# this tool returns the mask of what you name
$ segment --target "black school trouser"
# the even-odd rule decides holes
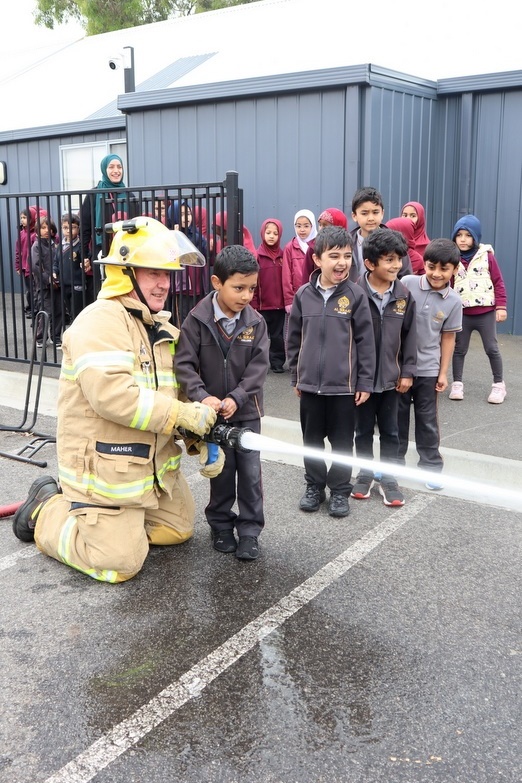
[[[270,341],[269,350],[269,359],[271,368],[282,369],[286,359],[285,350],[284,334],[285,316],[286,314],[284,309],[276,309],[274,310],[265,310],[260,311],[266,322]]]
[[[336,395],[329,396],[302,392],[300,399],[300,418],[304,445],[324,452],[324,439],[328,438],[332,451],[340,455],[352,456],[353,448],[355,413],[354,395]],[[351,478],[353,466],[333,463],[328,469],[324,459],[306,456],[304,462],[306,483],[317,486],[321,490],[328,486],[331,491],[345,495],[349,495],[352,489]]]
[[[399,404],[399,462],[404,465],[408,447],[410,420],[410,411],[412,407],[414,411],[415,433],[415,443],[419,457],[418,464],[419,468],[436,472],[441,472],[443,468],[443,459],[439,451],[440,439],[440,434],[438,418],[438,404],[439,394],[436,390],[437,377],[416,377],[410,391],[400,395]]]
[[[380,461],[398,464],[399,435],[398,428],[398,413],[399,399],[402,395],[394,389],[378,393],[372,393],[365,403],[357,407],[355,413],[356,429],[355,442],[357,456],[371,461],[374,457],[373,450],[375,423],[378,427],[380,444]],[[360,474],[371,474],[371,471],[362,468]],[[383,479],[393,478],[391,473],[383,474]]]
[[[244,452],[222,446],[226,458],[222,472],[216,477],[210,480],[210,500],[205,510],[206,519],[212,529],[217,532],[231,530],[235,527],[239,536],[258,536],[264,527],[263,497],[260,455],[258,451]],[[257,420],[234,422],[234,426],[241,428],[246,427],[259,434],[261,429],[261,421]],[[237,498],[238,515],[232,510]]]

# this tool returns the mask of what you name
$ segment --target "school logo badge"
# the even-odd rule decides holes
[[[444,312],[439,310],[434,316],[434,320],[438,322],[438,323],[442,323],[443,322],[445,318],[445,314]]]
[[[250,326],[246,328],[238,335],[236,339],[241,342],[249,343],[253,341],[255,337],[255,332],[254,328]]]
[[[400,315],[404,315],[406,307],[406,299],[402,298],[403,299],[397,299],[395,303],[394,312]]]
[[[351,312],[350,301],[347,296],[344,295],[339,298],[337,302],[337,306],[334,308],[334,312],[336,312],[342,315],[347,315]]]

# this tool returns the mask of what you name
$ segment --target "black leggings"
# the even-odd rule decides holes
[[[452,363],[453,381],[462,382],[464,362],[469,346],[471,335],[474,330],[480,334],[485,352],[489,358],[494,384],[503,381],[503,365],[497,339],[496,324],[496,311],[493,310],[482,314],[474,315],[463,314],[462,325],[462,331],[456,334],[456,343]]]

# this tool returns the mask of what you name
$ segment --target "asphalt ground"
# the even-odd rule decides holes
[[[265,459],[263,469],[267,526],[260,539],[262,557],[252,564],[213,551],[203,513],[209,485],[197,472],[197,459],[186,458],[182,466],[197,501],[195,538],[178,548],[153,547],[142,571],[130,582],[114,586],[98,583],[39,553],[33,544],[21,544],[11,532],[11,519],[0,520],[0,577],[3,597],[0,630],[0,782],[4,783],[106,783],[201,783],[310,783],[314,782],[401,783],[436,781],[470,783],[520,780],[520,664],[522,654],[520,596],[521,512],[490,503],[479,503],[446,493],[429,493],[415,481],[405,488],[406,506],[387,509],[376,494],[367,501],[352,501],[350,517],[336,521],[324,508],[309,516],[296,509],[303,487],[302,467]],[[440,412],[443,441],[451,452],[445,471],[449,476],[454,451],[472,454],[489,464],[492,475],[500,464],[520,477],[522,338],[502,338],[508,396],[501,407],[486,404],[490,383],[486,357],[473,349],[466,364],[466,399],[460,404],[441,399]],[[57,473],[53,444],[39,450],[46,468],[0,458],[0,503],[22,501],[34,478]],[[298,417],[297,399],[288,387],[288,375],[268,375],[266,420],[275,434],[287,437]],[[14,426],[22,419],[18,406],[24,390],[16,373],[1,376],[0,422]],[[43,434],[54,434],[53,395],[52,381],[43,394],[36,429]],[[32,437],[0,431],[0,451],[16,452]]]

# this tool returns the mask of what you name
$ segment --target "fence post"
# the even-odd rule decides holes
[[[234,171],[227,171],[225,180],[227,221],[227,244],[242,244],[242,220],[240,192],[238,186],[238,173]]]

